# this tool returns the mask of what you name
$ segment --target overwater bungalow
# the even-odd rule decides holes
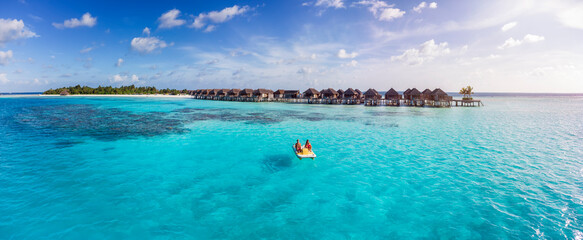
[[[351,88],[348,88],[344,93],[344,103],[349,104],[360,104],[360,93],[355,90]]]
[[[273,99],[274,95],[274,93],[272,90],[260,88],[253,91],[253,97],[256,98],[256,101],[260,101]]]
[[[298,90],[285,90],[284,93],[284,98],[288,99],[292,99],[299,98],[300,96],[300,91]]]
[[[253,98],[253,90],[248,88],[244,89],[239,92],[239,101],[248,101]]]
[[[363,94],[359,89],[355,89],[356,94],[357,92],[357,97],[358,99],[362,99],[363,98]]]
[[[350,88],[348,88],[344,93],[344,98],[351,99],[357,98],[357,93],[354,89]]]
[[[332,88],[327,88],[329,89],[325,89],[320,92],[323,100],[323,103],[332,104],[338,104],[342,102],[339,99],[339,93],[335,90]]]
[[[237,100],[238,96],[241,91],[240,89],[232,89],[227,92],[227,99],[231,101],[236,100]]]
[[[432,91],[429,89],[425,89],[421,94],[421,96],[420,96],[422,100],[431,100],[432,96],[431,97]]]
[[[344,90],[340,89],[337,90],[338,94],[338,98],[343,98],[344,96]]]
[[[369,88],[364,94],[364,98],[367,99],[378,100],[382,98],[382,97],[375,89],[371,88]]]
[[[327,99],[334,99],[338,98],[339,94],[337,91],[331,88],[329,88],[321,91],[322,98]]]
[[[214,97],[217,96],[218,93],[220,89],[211,89],[207,95],[208,96]]]
[[[217,96],[218,98],[222,98],[226,97],[228,92],[229,92],[229,89],[221,89],[217,91]]]
[[[423,101],[421,98],[421,92],[415,88],[413,88],[406,94],[404,94],[405,102],[405,104],[412,106],[423,106]]]
[[[208,97],[212,89],[205,89],[203,92],[203,96],[204,98]]]
[[[409,87],[408,89],[404,91],[402,97],[403,99],[407,99],[407,97],[411,91],[411,90]]]
[[[449,95],[439,88],[435,88],[437,89],[433,90],[431,95],[432,97],[432,105],[435,107],[450,107],[451,105],[452,97],[450,96]]]
[[[400,104],[401,95],[395,90],[396,89],[390,88],[385,94],[386,105],[391,106],[399,106]]]
[[[364,93],[365,105],[366,106],[374,106],[379,105],[380,101],[379,100],[383,97],[375,89],[371,88],[370,88]]]
[[[306,98],[311,99],[315,99],[320,98],[321,95],[320,92],[313,88],[310,88],[305,91],[304,90],[303,97]]]
[[[274,98],[278,99],[276,98],[283,98],[285,93],[285,90],[281,89],[279,89],[273,93],[274,97]]]

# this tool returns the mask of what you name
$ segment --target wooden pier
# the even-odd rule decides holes
[[[480,101],[482,100],[451,100],[456,103],[455,104],[456,108],[458,105],[464,107],[475,107],[484,106],[484,104]]]
[[[364,94],[359,90],[350,88],[345,91],[341,90],[337,91],[331,88],[320,91],[311,88],[301,94],[299,90],[281,90],[274,91],[267,89],[258,89],[254,90],[250,89],[202,89],[191,91],[191,95],[195,99],[225,101],[250,102],[277,102],[292,103],[315,104],[350,105],[379,106],[392,106],[396,107],[400,106],[421,107],[474,107],[485,106],[480,100],[467,99],[456,100],[438,88],[432,91],[427,89],[422,93],[416,89],[408,89],[401,95],[391,88],[384,96],[379,94],[376,90],[372,89],[367,90]]]

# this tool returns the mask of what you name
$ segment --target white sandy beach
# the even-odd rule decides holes
[[[0,95],[0,97],[32,97],[30,96],[39,97],[122,97],[155,98],[193,98],[193,96],[189,95],[175,95],[153,94],[145,94],[141,95],[137,94],[136,95],[124,94],[81,94],[61,96],[59,95],[34,94],[33,94],[16,94],[12,95]]]

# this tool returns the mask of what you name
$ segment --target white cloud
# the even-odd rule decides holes
[[[65,20],[64,23],[52,23],[53,26],[60,29],[67,28],[74,28],[84,26],[88,27],[92,27],[96,25],[97,23],[97,19],[96,17],[92,17],[90,13],[85,13],[80,20],[76,18],[72,18],[68,20]]]
[[[504,32],[505,32],[513,28],[517,25],[517,22],[511,22],[509,23],[508,23],[502,26],[501,30]]]
[[[355,3],[357,4],[365,6],[369,6],[369,11],[373,13],[374,17],[382,21],[390,21],[396,18],[400,18],[403,17],[406,12],[394,7],[394,5],[390,5],[385,2],[377,0],[365,0]]]
[[[526,36],[525,34],[524,41],[528,43],[533,43],[537,42],[542,41],[545,39],[543,36],[534,35],[530,34],[527,34]]]
[[[7,78],[5,73],[0,73],[0,83],[5,84],[9,82],[9,80]]]
[[[340,49],[338,52],[337,56],[340,58],[344,59],[349,58],[355,58],[358,54],[357,52],[347,53],[345,49]]]
[[[142,33],[145,35],[150,36],[150,32],[151,33],[149,28],[147,27],[144,28]]]
[[[232,6],[234,7],[226,8],[218,12],[216,11],[209,12],[207,15],[210,20],[216,23],[220,23],[225,22],[231,19],[236,16],[244,13],[251,9],[247,6],[240,7],[236,5]]]
[[[127,79],[127,76],[125,76],[123,77],[118,74],[117,74],[113,76],[110,81],[115,82],[120,82],[125,80],[123,79]]]
[[[421,2],[420,4],[413,8],[413,12],[414,11],[418,13],[421,13],[424,8],[428,7],[432,9],[436,9],[437,8],[437,4],[436,2],[432,2],[428,4],[425,2]]]
[[[413,11],[420,13],[423,8],[427,7],[427,3],[425,2],[421,2],[419,5],[413,8]]]
[[[505,43],[501,45],[497,48],[502,49],[509,48],[519,46],[522,44],[522,41],[518,40],[515,40],[514,38],[510,38],[503,42]]]
[[[176,9],[173,9],[161,15],[162,16],[157,19],[160,23],[158,27],[162,29],[167,28],[171,28],[175,27],[180,26],[186,23],[186,21],[181,19],[176,19],[178,18],[180,14],[180,10]]]
[[[81,50],[80,49],[80,53],[87,53],[93,50],[93,47],[87,47],[89,48],[85,48]]]
[[[541,36],[530,34],[526,34],[522,40],[518,39],[510,38],[506,40],[503,44],[498,47],[499,49],[503,49],[510,48],[522,45],[524,43],[534,43],[542,41],[545,39],[543,36]]]
[[[569,8],[558,13],[557,15],[559,22],[560,22],[566,26],[577,29],[583,29],[583,4],[579,4],[577,5],[573,5],[569,6]]]
[[[237,4],[232,7],[228,7],[220,11],[212,11],[208,13],[200,13],[195,19],[191,27],[198,29],[200,29],[207,25],[206,21],[210,21],[214,23],[222,23],[230,20],[236,16],[241,15],[252,9],[248,6],[239,7]],[[215,26],[209,25],[205,30],[205,32],[209,32],[215,29]]]
[[[211,32],[215,30],[216,28],[216,26],[214,25],[209,25],[205,28],[204,32]]]
[[[35,33],[29,30],[24,24],[23,20],[10,19],[6,19],[0,18],[0,46],[2,46],[6,43],[13,40],[23,39],[35,37],[39,37]]]
[[[118,59],[115,65],[116,67],[120,67],[124,61],[122,58],[118,58]]]
[[[313,5],[318,6],[320,6],[328,8],[330,7],[339,8],[344,8],[344,4],[342,0],[317,0],[315,4]]]
[[[343,67],[356,67],[358,63],[356,60],[351,60],[350,62],[340,65]]]
[[[137,37],[132,39],[131,44],[132,49],[138,52],[143,53],[150,53],[155,50],[158,49],[166,48],[168,45],[165,41],[161,40],[156,37]]]
[[[430,61],[437,57],[446,55],[450,53],[450,49],[447,47],[449,43],[443,42],[435,45],[435,41],[432,39],[425,42],[418,47],[420,48],[412,48],[405,51],[402,55],[396,56],[391,56],[391,61],[401,61],[409,65],[415,65]]]
[[[197,29],[199,29],[205,26],[204,20],[206,15],[202,13],[200,13],[195,19],[191,27],[193,27]]]
[[[6,65],[10,60],[13,56],[13,52],[11,50],[5,51],[7,52],[0,51],[0,65]]]
[[[398,18],[402,17],[405,13],[405,11],[401,11],[400,9],[394,8],[385,8],[387,9],[383,9],[378,19],[382,21],[390,21],[396,18]]]
[[[522,41],[520,40],[516,40],[512,37],[508,39],[502,45],[497,48],[501,49],[510,48],[518,46],[522,44]]]
[[[134,74],[130,76],[125,74],[123,75],[117,74],[111,77],[110,78],[110,82],[113,83],[123,83],[121,84],[134,83],[139,82],[139,78],[138,76]]]

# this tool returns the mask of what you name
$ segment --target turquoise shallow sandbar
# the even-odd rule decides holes
[[[93,97],[1,97],[0,102],[0,238],[6,239],[395,239],[427,238],[492,239],[520,238],[580,239],[583,235],[583,96],[541,96],[513,97],[481,97],[486,106],[478,108],[429,108],[338,106],[272,103],[248,103],[209,101],[186,99]],[[304,142],[308,137],[318,158],[298,160],[289,148],[298,139]]]

